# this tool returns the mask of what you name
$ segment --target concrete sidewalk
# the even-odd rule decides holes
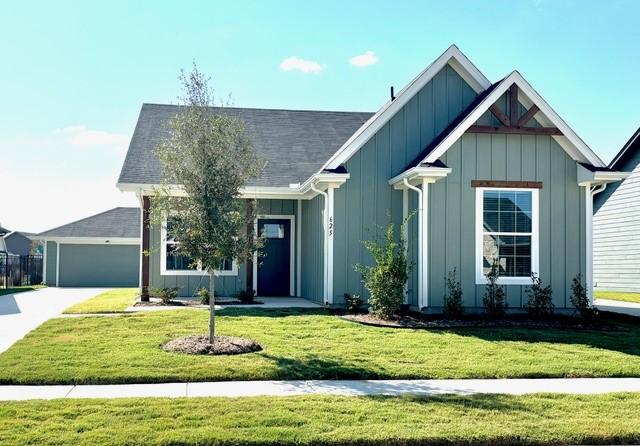
[[[624,314],[632,316],[640,317],[640,304],[638,303],[629,302],[605,299],[595,299],[594,304],[599,310],[611,312]]]
[[[462,395],[479,394],[502,394],[519,395],[535,393],[595,394],[615,392],[640,392],[640,378],[570,378],[566,379],[534,379],[440,380],[334,380],[280,381],[249,381],[107,385],[87,385],[31,386],[0,386],[0,401],[69,398],[116,398],[139,397],[229,397],[309,395],[314,394],[356,396],[379,395],[431,395],[454,394]]]

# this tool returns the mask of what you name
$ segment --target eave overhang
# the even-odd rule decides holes
[[[580,163],[577,166],[577,174],[578,184],[581,186],[586,186],[606,184],[623,180],[627,178],[632,173],[603,169],[597,169],[592,166],[586,166]]]
[[[290,184],[289,186],[246,186],[240,190],[242,198],[249,199],[304,199],[306,200],[314,198],[318,193],[312,189],[312,185],[317,189],[323,191],[330,187],[337,188],[343,184],[350,178],[350,174],[346,172],[330,172],[324,171],[314,175],[303,183]],[[145,195],[153,195],[162,186],[155,184],[119,183],[116,185],[121,192],[133,192],[140,196]],[[185,196],[184,188],[178,185],[164,186],[167,193],[172,196]]]
[[[430,183],[434,183],[438,180],[445,177],[451,173],[452,169],[445,166],[430,166],[420,165],[407,170],[389,180],[388,183],[394,187],[394,189],[403,189],[407,186],[404,183],[405,178],[411,185],[415,186],[424,182]]]

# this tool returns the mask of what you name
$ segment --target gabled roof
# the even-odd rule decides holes
[[[210,107],[213,114],[223,113],[237,117],[242,120],[258,154],[267,164],[261,175],[257,178],[249,182],[249,186],[288,188],[291,183],[302,183],[319,170],[326,161],[373,113],[359,112],[310,111],[216,107]],[[126,184],[154,185],[161,183],[161,165],[155,156],[154,149],[161,138],[167,134],[167,122],[180,111],[181,106],[173,105],[143,104],[118,181],[120,187]]]
[[[605,167],[606,165],[575,133],[517,71],[513,71],[511,74],[490,88],[489,94],[484,94],[480,101],[476,101],[459,116],[437,139],[437,143],[433,144],[424,151],[424,158],[420,160],[414,160],[414,165],[420,162],[433,163],[445,153],[465,132],[472,125],[515,83],[519,88],[520,94],[519,99],[528,109],[533,103],[539,107],[539,111],[535,116],[540,123],[546,126],[555,126],[562,132],[562,136],[552,136],[574,160],[590,164],[596,167]]]
[[[640,129],[639,127],[632,136],[624,145],[621,149],[614,157],[608,166],[612,169],[616,169],[620,168],[626,158],[635,151],[640,149]]]
[[[35,235],[30,238],[34,239],[73,238],[109,238],[113,239],[122,238],[140,238],[140,208],[119,207],[76,221]]]
[[[452,45],[440,56],[400,91],[396,97],[383,105],[381,109],[358,129],[323,166],[323,169],[333,169],[346,162],[354,154],[408,102],[437,74],[448,64],[478,93],[481,93],[491,86],[491,83],[456,46]]]

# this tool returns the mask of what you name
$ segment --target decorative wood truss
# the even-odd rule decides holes
[[[508,117],[494,102],[489,109],[494,116],[501,122],[502,126],[480,125],[473,125],[468,128],[467,133],[511,134],[548,135],[562,135],[562,133],[557,127],[524,127],[534,116],[539,110],[538,106],[534,104],[521,116],[518,116],[519,107],[518,98],[518,86],[514,83],[509,87],[510,104]]]

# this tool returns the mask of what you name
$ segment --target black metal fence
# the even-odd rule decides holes
[[[20,255],[0,253],[0,287],[8,288],[21,286],[38,285],[42,283],[43,279],[43,255]]]

